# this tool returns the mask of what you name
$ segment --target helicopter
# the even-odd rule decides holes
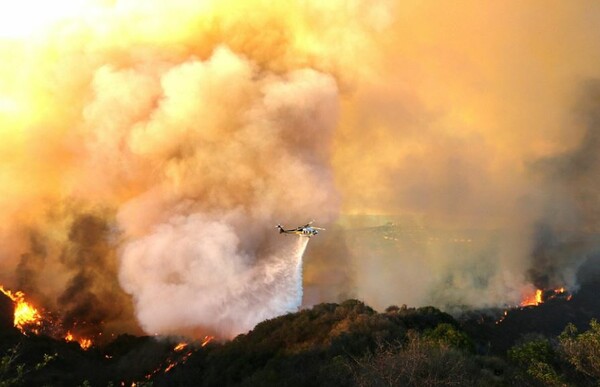
[[[285,230],[279,223],[276,228],[279,229],[279,234],[294,234],[310,238],[310,237],[318,234],[320,230],[326,230],[323,228],[315,227],[311,226],[314,221],[312,221],[302,226],[300,226],[294,229]]]

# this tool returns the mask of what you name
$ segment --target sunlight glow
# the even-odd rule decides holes
[[[28,0],[0,0],[0,38],[9,39],[17,39],[31,36],[44,30],[57,23],[82,15],[86,8],[93,2],[84,0],[52,0],[48,1]]]

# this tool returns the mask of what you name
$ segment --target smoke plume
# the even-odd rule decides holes
[[[276,235],[274,224],[304,222],[316,215],[323,221],[333,220],[340,208],[330,162],[334,129],[338,123],[339,85],[341,61],[318,46],[323,41],[335,42],[345,26],[336,22],[321,32],[309,27],[313,18],[319,24],[330,23],[316,4],[296,5],[297,23],[280,17],[291,9],[257,1],[252,3],[218,2],[199,4],[187,1],[143,3],[129,0],[111,3],[93,3],[79,15],[67,17],[24,39],[12,37],[2,40],[2,50],[14,50],[12,64],[2,66],[2,132],[6,139],[2,146],[3,226],[3,280],[12,284],[11,265],[16,271],[17,282],[42,304],[59,312],[68,328],[83,323],[94,326],[125,325],[132,306],[140,327],[150,334],[216,334],[225,338],[250,329],[261,320],[298,309],[302,298],[301,261],[307,242]],[[356,56],[360,38],[340,43],[340,49]],[[370,22],[366,20],[355,28],[367,30]]]
[[[379,309],[392,303],[431,304],[445,307],[517,304],[523,295],[537,288],[558,287],[577,288],[576,268],[598,248],[598,202],[596,120],[600,107],[594,85],[599,75],[598,34],[591,20],[600,13],[600,7],[594,2],[571,3],[513,2],[482,6],[475,1],[441,4],[398,5],[395,21],[385,39],[380,74],[360,84],[348,102],[342,105],[340,126],[336,135],[334,168],[344,200],[343,212],[358,215],[380,214],[379,226],[393,221],[398,239],[352,238],[357,294]]]

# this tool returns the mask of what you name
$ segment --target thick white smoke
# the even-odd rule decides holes
[[[338,112],[336,84],[331,77],[312,70],[298,70],[282,75],[258,73],[251,62],[222,47],[206,62],[193,58],[164,72],[156,83],[161,85],[159,101],[145,121],[137,122],[125,136],[130,150],[127,157],[136,162],[156,165],[156,175],[146,191],[123,204],[117,218],[125,236],[121,259],[120,281],[124,290],[132,295],[140,324],[149,333],[165,334],[203,329],[227,337],[246,331],[262,320],[296,310],[301,302],[301,278],[299,268],[306,242],[295,242],[289,237],[283,245],[273,225],[288,218],[303,221],[312,213],[329,219],[336,210],[336,196],[328,160],[329,144]],[[96,101],[108,100],[101,93],[104,89],[98,83]],[[101,68],[97,81],[105,76]],[[137,85],[139,77],[130,77]]]
[[[154,232],[131,243],[124,250],[120,278],[125,290],[134,295],[138,317],[145,331],[151,333],[171,333],[192,332],[202,328],[222,337],[231,337],[236,334],[250,329],[259,322],[287,312],[295,311],[302,301],[302,256],[309,240],[301,237],[285,237],[273,234],[273,238],[281,238],[264,257],[259,257],[252,251],[244,251],[238,235],[244,235],[225,220],[210,219],[200,214],[195,215],[175,217],[167,223],[157,226]]]
[[[89,1],[82,2],[81,15],[68,15],[21,39],[20,34],[0,41],[0,50],[8,60],[0,64],[0,207],[2,211],[0,233],[1,282],[25,289],[54,311],[64,308],[66,295],[86,293],[86,307],[114,311],[102,327],[131,318],[129,293],[140,325],[150,333],[214,332],[226,337],[247,330],[257,322],[295,309],[301,302],[301,274],[298,270],[303,248],[295,238],[279,236],[273,226],[279,223],[295,226],[314,218],[323,223],[335,219],[341,206],[331,163],[334,135],[339,116],[339,89],[349,89],[357,75],[371,71],[358,63],[371,62],[371,37],[390,22],[386,3],[336,1],[323,6],[321,2],[213,1]],[[98,266],[108,268],[98,277]]]

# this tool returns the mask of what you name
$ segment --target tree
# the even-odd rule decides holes
[[[568,325],[559,337],[560,349],[563,355],[570,364],[574,366],[576,370],[598,381],[600,380],[600,324],[594,318],[590,323],[590,329],[583,333],[579,333],[576,327],[572,324]]]
[[[509,349],[507,354],[509,359],[518,366],[521,371],[523,377],[533,383],[548,386],[561,386],[566,385],[564,381],[555,370],[554,366],[557,362],[557,356],[548,339],[542,336],[530,336],[521,343],[516,345]]]
[[[352,370],[356,386],[417,386],[474,385],[476,378],[475,366],[467,354],[443,342],[420,336],[416,331],[409,331],[406,342],[389,345],[381,342],[374,352],[370,352],[359,358],[354,358],[349,365]]]
[[[451,324],[447,323],[440,323],[432,330],[425,331],[425,336],[430,339],[441,344],[445,344],[451,347],[462,350],[472,352],[474,351],[474,343],[468,335]]]
[[[0,387],[6,387],[19,386],[24,384],[24,378],[26,374],[35,370],[40,370],[45,367],[48,363],[54,359],[56,355],[52,356],[45,353],[43,359],[40,363],[35,364],[33,368],[29,368],[23,363],[17,363],[20,350],[18,345],[9,349],[0,359]]]

